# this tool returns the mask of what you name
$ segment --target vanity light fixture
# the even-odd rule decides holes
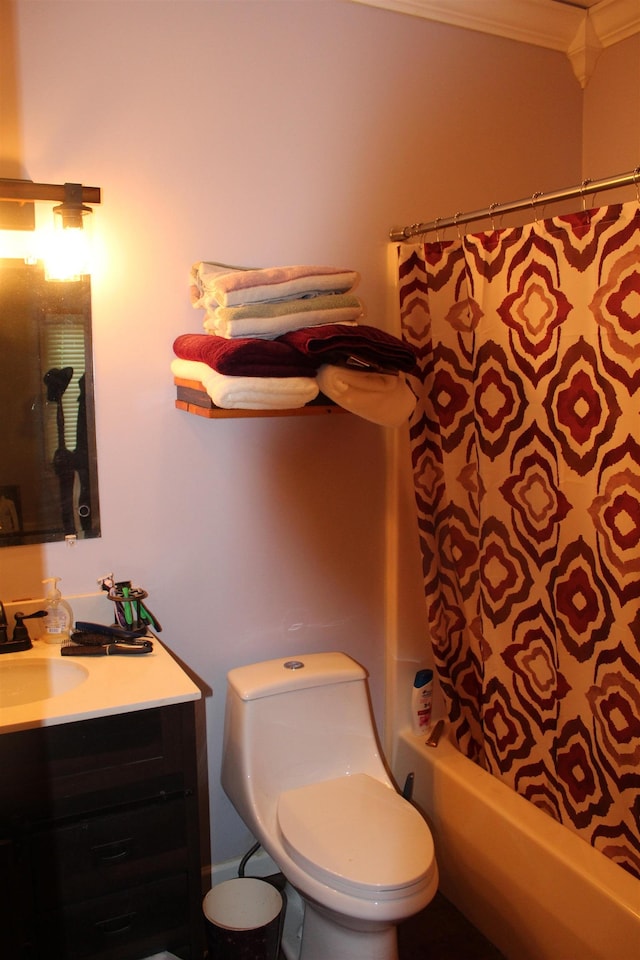
[[[14,210],[10,212],[9,207],[13,207],[14,202],[18,204],[18,209],[33,211],[33,201],[60,202],[60,207],[68,209],[75,205],[82,205],[86,203],[97,204],[101,203],[101,190],[97,187],[91,187],[70,183],[60,184],[38,183],[28,180],[5,178],[0,178],[0,229],[34,229],[33,217],[25,216],[25,223],[31,222],[31,225],[17,226],[21,216]],[[15,214],[11,222],[11,212]]]
[[[91,208],[83,204],[83,193],[84,189],[81,184],[69,183],[65,183],[64,188],[64,198],[63,202],[53,208],[54,215],[59,215],[63,229],[82,229],[83,225],[83,216],[88,213],[92,212]]]
[[[27,180],[0,178],[0,230],[21,231],[35,231],[35,201],[59,202],[53,209],[55,230],[51,232],[48,245],[49,249],[43,253],[47,279],[76,279],[89,272],[83,218],[93,210],[85,204],[100,204],[102,191],[97,187],[89,187],[74,183],[57,184],[37,183]]]

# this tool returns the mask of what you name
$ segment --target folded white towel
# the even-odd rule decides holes
[[[206,307],[204,300],[207,294],[210,300],[214,281],[218,276],[228,273],[248,269],[241,267],[218,263],[199,261],[192,265],[189,278],[189,288],[191,303],[194,308]]]
[[[176,357],[171,362],[171,371],[174,377],[182,379],[198,381],[204,385],[209,376],[214,372],[212,368],[203,362],[182,359]]]
[[[275,339],[285,333],[308,327],[324,325],[328,323],[355,324],[364,317],[363,303],[353,294],[329,294],[308,299],[248,304],[237,307],[219,307],[207,311],[204,322],[205,331],[228,339],[243,338]]]
[[[195,305],[210,308],[218,306],[231,307],[250,303],[307,298],[332,293],[345,293],[353,288],[360,279],[357,271],[327,266],[303,265],[249,269],[231,267],[221,264],[200,261],[192,267],[192,284],[200,294]],[[191,295],[194,303],[193,288]]]
[[[212,401],[219,407],[225,409],[265,410],[270,409],[297,409],[316,398],[319,392],[318,384],[315,378],[299,377],[284,378],[228,376],[220,374],[204,363],[176,358],[171,362],[171,371],[175,377],[194,380],[201,382]]]
[[[383,426],[396,427],[406,421],[416,406],[416,398],[402,374],[396,375],[362,372],[327,364],[319,368],[317,378],[320,390],[337,404],[365,419]]]

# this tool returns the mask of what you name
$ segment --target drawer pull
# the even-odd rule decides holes
[[[94,862],[107,863],[115,863],[120,862],[128,858],[131,854],[132,850],[133,838],[130,837],[91,847],[91,851]]]
[[[116,936],[126,932],[130,929],[137,914],[133,912],[125,914],[106,920],[96,922],[95,927],[105,936]]]

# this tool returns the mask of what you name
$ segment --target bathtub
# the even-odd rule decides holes
[[[638,960],[640,956],[640,881],[460,754],[444,732],[437,747],[428,747],[408,729],[399,734],[394,748],[393,773],[401,787],[410,771],[415,774],[413,800],[431,826],[441,878],[440,890],[510,960]]]

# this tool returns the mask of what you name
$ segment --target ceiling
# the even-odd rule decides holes
[[[640,32],[640,0],[352,0],[357,2],[469,29],[492,34],[565,52],[571,61],[576,77],[582,86],[586,86],[602,49]]]

